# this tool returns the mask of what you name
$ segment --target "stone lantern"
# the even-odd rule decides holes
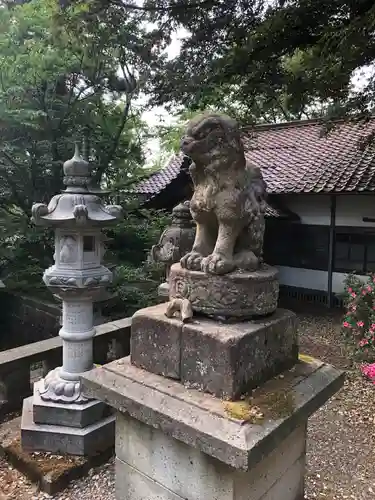
[[[121,206],[103,206],[99,190],[90,188],[91,175],[89,163],[82,158],[77,147],[73,158],[64,164],[64,182],[66,190],[52,198],[48,206],[44,204],[35,204],[32,209],[32,219],[35,224],[52,227],[55,231],[55,245],[54,264],[44,272],[43,280],[49,289],[62,300],[62,327],[59,332],[63,347],[63,357],[62,366],[50,371],[45,378],[34,384],[34,395],[24,401],[22,425],[22,447],[28,451],[40,450],[63,453],[82,454],[96,453],[110,446],[113,439],[113,418],[109,416],[105,405],[83,395],[81,385],[81,375],[93,368],[93,338],[95,334],[93,314],[93,303],[99,300],[105,288],[111,283],[113,273],[101,263],[105,251],[104,238],[100,229],[114,222],[121,216]]]
[[[172,209],[172,224],[165,229],[160,237],[159,242],[151,248],[151,257],[154,262],[163,262],[166,267],[166,281],[159,286],[158,291],[158,295],[168,301],[169,295],[169,279],[170,269],[172,265],[180,260],[187,252],[191,251],[195,236],[195,226],[190,211],[190,201],[184,201]]]

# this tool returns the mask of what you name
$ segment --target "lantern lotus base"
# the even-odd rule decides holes
[[[82,392],[82,388],[80,378],[78,373],[76,378],[70,380],[62,376],[62,368],[58,367],[47,374],[47,375],[41,382],[38,387],[38,391],[42,400],[47,401],[66,404],[66,403],[83,404],[87,403],[89,400]]]

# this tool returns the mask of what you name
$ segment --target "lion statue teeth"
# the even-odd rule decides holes
[[[244,149],[237,122],[226,115],[216,114],[205,114],[196,118],[189,123],[181,144],[182,152],[192,159],[190,171],[194,187],[194,192],[190,205],[191,214],[196,223],[196,236],[192,250],[180,260],[182,268],[214,274],[226,274],[236,270],[254,271],[261,265],[265,224],[264,219],[266,188],[260,170],[247,162],[244,153]]]

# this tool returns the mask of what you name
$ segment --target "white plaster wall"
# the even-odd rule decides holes
[[[299,216],[303,224],[316,225],[329,225],[330,219],[330,201],[329,196],[319,195],[290,195],[283,197],[283,201],[288,208]]]
[[[375,195],[359,195],[346,196],[338,196],[336,203],[336,226],[375,227],[375,222],[363,222],[363,217],[370,217],[375,219]]]
[[[284,266],[279,266],[279,278],[280,284],[295,287],[326,291],[328,290],[328,273],[324,271],[307,269],[295,268]],[[343,283],[346,275],[342,273],[333,272],[332,287],[334,293],[341,293],[344,289],[344,285]],[[366,277],[362,278],[366,280]]]
[[[375,195],[366,195],[357,194],[353,195],[345,195],[337,196],[336,200],[336,226],[369,227],[375,227],[375,222],[363,222],[363,217],[370,217],[375,219]],[[330,197],[326,195],[293,195],[284,197],[283,201],[287,207],[295,213],[299,215],[303,224],[318,225],[330,225]],[[317,290],[327,291],[327,272],[318,270],[304,269],[281,266],[279,268],[280,273],[279,278],[281,284],[295,287],[307,288]],[[345,278],[346,274],[334,272],[333,275],[333,281],[332,285],[334,293],[339,293],[343,291],[343,282]]]
[[[363,217],[370,217],[375,218],[375,195],[366,195],[357,194],[353,195],[341,195],[336,197],[336,226],[375,227],[375,223],[363,222]],[[330,195],[294,195],[282,197],[284,202],[288,208],[300,216],[302,223],[316,225],[330,225]]]

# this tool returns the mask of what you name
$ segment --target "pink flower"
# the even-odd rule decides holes
[[[370,292],[374,289],[369,285],[367,287],[367,291]]]
[[[346,290],[350,293],[354,292],[352,291],[354,290],[350,287]]]
[[[374,382],[375,382],[375,363],[371,363],[373,364],[362,365],[360,368],[361,371],[363,375],[369,378]]]
[[[364,326],[364,322],[362,321],[358,321],[357,324],[358,327],[363,327]]]
[[[349,328],[350,326],[350,324],[346,321],[344,321],[342,326],[346,328]]]
[[[351,295],[354,299],[356,297],[356,293],[352,292]]]
[[[367,294],[367,290],[365,289],[363,289],[361,293],[363,294],[361,295],[366,295]]]
[[[361,339],[363,340],[359,341],[359,346],[362,347],[368,344],[369,343],[367,339]]]

